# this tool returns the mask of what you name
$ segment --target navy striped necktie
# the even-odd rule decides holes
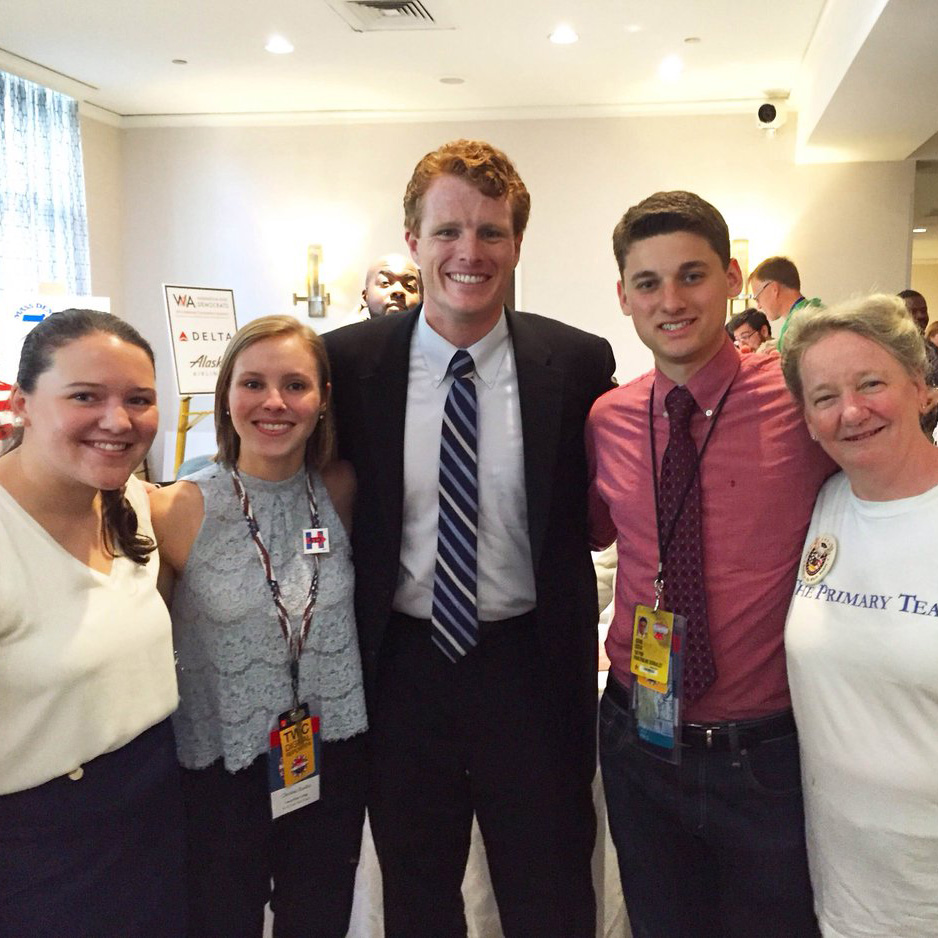
[[[475,369],[472,357],[464,350],[457,350],[448,367],[454,379],[444,406],[440,456],[438,541],[432,604],[433,641],[451,661],[456,661],[478,643],[477,582],[477,529],[478,507],[477,458],[477,399],[473,377]]]

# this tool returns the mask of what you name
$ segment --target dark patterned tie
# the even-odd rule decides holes
[[[677,386],[668,393],[665,403],[670,422],[669,441],[663,458],[659,488],[661,536],[666,537],[674,523],[674,532],[664,559],[665,598],[669,610],[687,617],[687,629],[684,665],[684,697],[689,703],[699,699],[716,679],[716,669],[711,648],[703,576],[703,558],[701,528],[700,476],[697,471],[698,451],[690,432],[690,420],[696,406],[693,396],[684,386]]]
[[[431,617],[434,643],[454,662],[478,643],[477,584],[477,525],[478,503],[477,466],[477,404],[473,360],[466,350],[459,350],[453,356],[449,369],[454,379],[444,406],[440,456],[438,542]]]

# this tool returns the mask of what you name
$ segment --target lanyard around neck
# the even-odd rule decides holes
[[[275,607],[280,628],[290,653],[290,673],[294,708],[299,707],[299,661],[309,631],[318,594],[320,569],[318,554],[313,554],[313,573],[302,616],[301,627],[298,633],[294,632],[289,615],[283,602],[280,585],[274,574],[269,553],[263,541],[245,488],[236,467],[231,472],[234,489],[251,536],[254,542]],[[312,528],[319,528],[320,524],[317,506],[309,474],[306,473],[306,489]]]
[[[682,493],[668,530],[663,538],[662,533],[658,475],[654,426],[654,383],[652,383],[649,401],[649,430],[651,453],[651,469],[653,485],[659,560],[655,582],[655,609],[657,609],[664,589],[664,562],[687,498],[696,479],[702,459],[733,383],[732,380],[718,402],[702,445],[697,455],[693,469]]]

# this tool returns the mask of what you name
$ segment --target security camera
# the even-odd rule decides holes
[[[758,126],[764,130],[769,131],[774,131],[781,127],[785,122],[787,118],[787,105],[783,100],[775,99],[773,100],[765,100],[759,106],[756,113]]]

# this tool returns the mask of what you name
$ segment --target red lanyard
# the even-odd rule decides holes
[[[279,625],[290,652],[290,670],[294,709],[299,706],[299,662],[305,641],[308,635],[318,594],[320,569],[318,554],[313,554],[313,573],[302,617],[301,629],[298,634],[294,632],[290,619],[282,599],[281,589],[273,570],[269,552],[264,544],[246,491],[237,470],[233,467],[231,472],[234,489],[239,501],[248,529],[256,547],[277,614]],[[310,478],[307,472],[306,487],[312,528],[320,528],[319,514]]]

